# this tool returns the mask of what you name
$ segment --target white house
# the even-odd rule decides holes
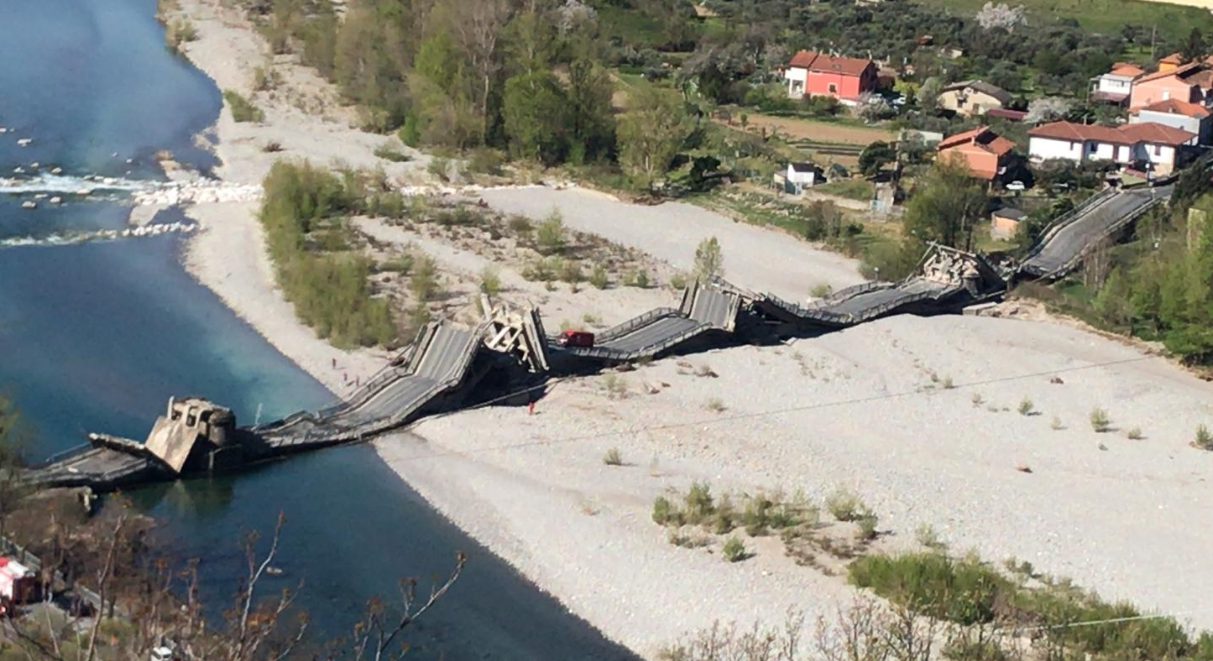
[[[1197,134],[1199,144],[1213,144],[1213,113],[1202,105],[1175,99],[1168,99],[1131,111],[1129,123],[1139,123],[1152,122],[1170,126]]]
[[[1055,159],[1063,159],[1081,162],[1103,160],[1129,165],[1145,162],[1157,174],[1168,174],[1180,163],[1184,155],[1183,146],[1196,144],[1197,134],[1170,126],[1152,122],[1125,124],[1115,127],[1081,124],[1062,121],[1039,126],[1029,131],[1029,156],[1034,163]]]
[[[793,162],[788,164],[786,177],[789,183],[795,184],[805,187],[809,187],[823,183],[824,179],[822,169],[814,163],[802,162]]]
[[[1116,62],[1110,72],[1091,78],[1092,85],[1090,95],[1091,100],[1119,104],[1123,104],[1130,96],[1134,81],[1144,75],[1145,71],[1135,65],[1123,62]]]

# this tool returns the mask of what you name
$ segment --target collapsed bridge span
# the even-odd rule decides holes
[[[366,440],[409,424],[426,415],[458,408],[468,396],[481,396],[476,385],[493,369],[521,370],[541,382],[554,375],[586,373],[607,366],[771,337],[810,336],[895,314],[940,314],[960,311],[964,306],[1002,296],[1007,285],[983,257],[933,245],[913,275],[897,283],[866,283],[804,305],[744,290],[721,280],[693,284],[684,291],[678,308],[657,308],[598,334],[592,346],[568,346],[545,332],[539,310],[516,311],[481,299],[486,321],[468,330],[442,321],[426,325],[413,343],[369,382],[341,402],[319,411],[302,411],[270,423],[238,428],[232,411],[199,398],[173,399],[144,442],[91,433],[89,444],[25,473],[26,481],[48,487],[87,486],[101,492],[148,482],[224,471],[302,451]]]

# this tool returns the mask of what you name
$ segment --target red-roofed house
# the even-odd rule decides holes
[[[986,180],[993,180],[1005,172],[1013,156],[1014,142],[998,135],[987,127],[983,126],[972,130],[947,137],[937,147],[940,159],[963,158],[974,176]]]
[[[1213,64],[1206,62],[1193,62],[1171,70],[1162,70],[1137,78],[1132,87],[1130,109],[1136,109],[1171,99],[1208,106],[1213,104]]]
[[[854,103],[863,94],[877,89],[878,71],[876,65],[867,59],[840,57],[809,51],[799,51],[791,60],[784,74],[788,87],[789,97],[796,98],[821,95],[833,97],[844,103]]]
[[[1092,87],[1090,94],[1090,100],[1119,104],[1123,104],[1130,96],[1134,82],[1145,74],[1144,70],[1130,63],[1116,62],[1109,72],[1091,79]]]
[[[1198,134],[1198,144],[1210,144],[1213,140],[1213,111],[1199,104],[1182,101],[1175,99],[1168,99],[1134,110],[1129,117],[1130,123],[1154,122]]]
[[[1141,162],[1148,163],[1153,171],[1159,174],[1167,174],[1180,164],[1185,155],[1184,146],[1195,144],[1198,136],[1194,133],[1155,122],[1126,124],[1115,127],[1082,124],[1060,121],[1035,127],[1029,131],[1029,151],[1031,160],[1037,162],[1055,159],[1064,159],[1079,162],[1102,160],[1131,165]]]

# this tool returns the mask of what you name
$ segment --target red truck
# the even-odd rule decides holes
[[[558,346],[581,348],[593,348],[595,341],[595,336],[592,332],[579,331],[570,329],[562,332],[557,339]]]

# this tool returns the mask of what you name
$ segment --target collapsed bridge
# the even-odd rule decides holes
[[[910,277],[895,283],[866,283],[803,306],[773,296],[746,291],[721,280],[694,283],[685,290],[678,308],[657,308],[598,334],[594,347],[564,347],[546,333],[538,309],[514,310],[484,300],[485,322],[466,330],[441,321],[426,325],[412,345],[362,388],[336,405],[314,412],[302,411],[272,423],[238,428],[232,411],[197,397],[171,401],[144,443],[102,434],[90,434],[88,443],[25,473],[26,481],[46,487],[89,487],[96,491],[108,491],[141,484],[232,470],[294,453],[365,440],[405,426],[429,414],[458,409],[467,398],[484,397],[491,388],[477,387],[494,370],[525,372],[523,378],[542,381],[551,376],[591,372],[608,366],[773,337],[812,336],[900,313],[925,315],[960,312],[966,306],[1002,297],[1007,284],[982,256],[933,245]]]

